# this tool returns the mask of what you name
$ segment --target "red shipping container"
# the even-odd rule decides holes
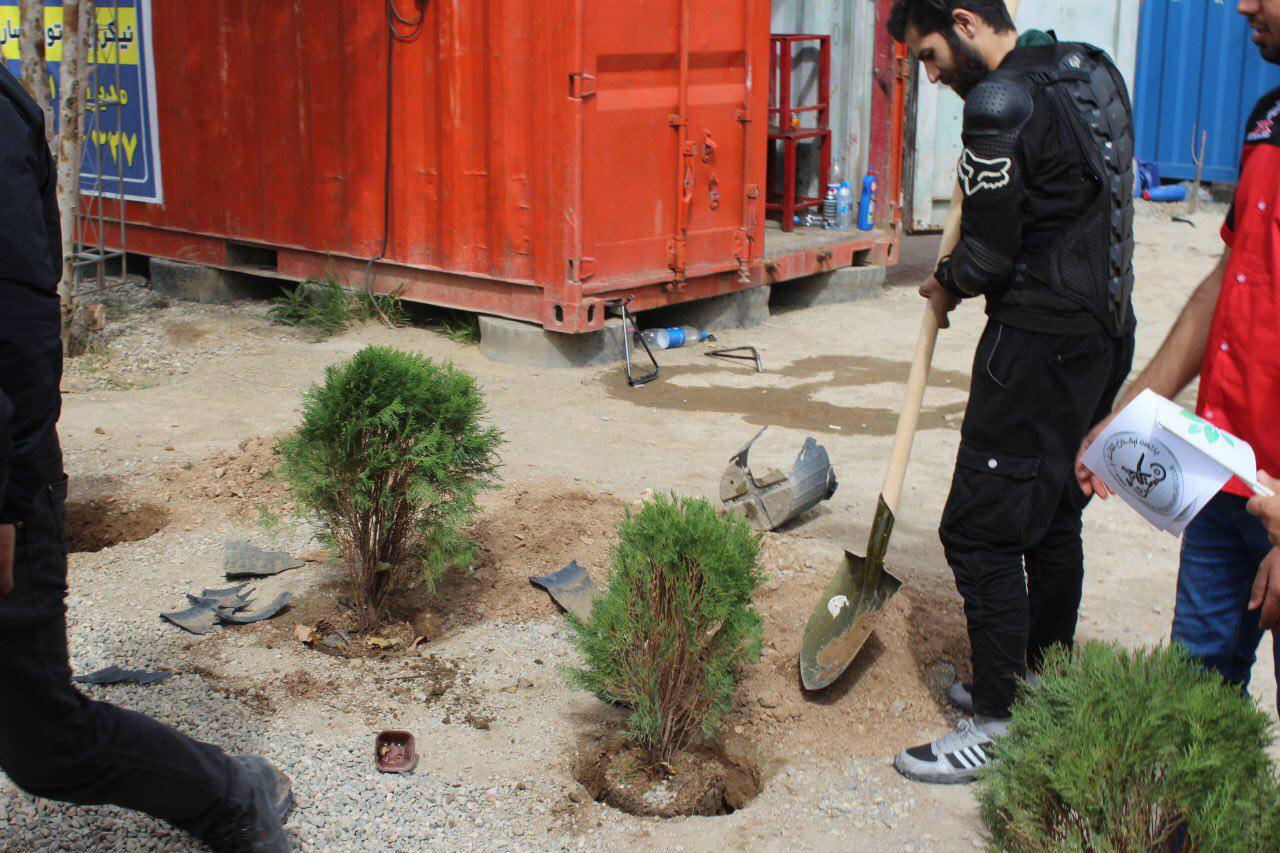
[[[605,301],[631,295],[641,311],[862,263],[893,262],[899,226],[901,88],[888,43],[876,45],[876,75],[871,160],[883,179],[877,232],[766,229],[764,197],[769,47],[769,0],[396,0],[400,15],[423,20],[393,38],[383,3],[330,0],[154,0],[153,18],[159,134],[163,157],[164,204],[128,204],[130,252],[298,279],[332,270],[355,287],[369,276],[379,293],[402,289],[406,299],[529,321],[563,333],[601,328]]]

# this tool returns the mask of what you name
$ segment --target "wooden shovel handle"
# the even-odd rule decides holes
[[[939,328],[931,305],[926,304],[915,353],[908,380],[906,397],[899,419],[889,464],[881,494],[889,508],[896,516],[921,411]],[[944,229],[938,257],[939,261],[953,251],[959,240],[963,194],[958,182],[953,191],[948,219]]]
[[[881,495],[890,509],[896,516],[920,414],[938,334],[937,319],[930,305],[926,305],[915,354],[908,380],[906,399],[900,415],[889,464]],[[959,241],[963,198],[962,190],[958,181],[953,190],[948,218],[942,236],[938,260],[952,253]],[[1010,16],[1016,18],[1020,0],[1005,0]]]

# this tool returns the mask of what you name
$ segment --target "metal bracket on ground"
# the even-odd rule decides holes
[[[759,432],[731,461],[722,478],[720,493],[726,511],[743,516],[759,531],[775,530],[833,495],[838,485],[827,451],[812,438],[806,439],[789,476],[772,468],[757,479],[749,469],[748,458],[751,448],[767,429]]]
[[[704,354],[709,357],[728,360],[737,360],[753,362],[757,373],[764,373],[761,357],[757,348],[753,346],[741,346],[716,349],[708,351]]]

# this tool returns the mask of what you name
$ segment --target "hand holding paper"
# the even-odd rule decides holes
[[[1177,536],[1235,474],[1260,494],[1266,488],[1257,481],[1256,459],[1252,446],[1147,389],[1110,421],[1081,457],[1082,464],[1112,492],[1118,495],[1157,528]]]
[[[1261,519],[1269,534],[1272,543],[1280,548],[1280,498],[1275,495],[1276,490],[1280,488],[1280,480],[1276,480],[1260,470],[1259,479],[1263,487],[1271,491],[1271,495],[1259,494],[1248,503],[1248,511]]]

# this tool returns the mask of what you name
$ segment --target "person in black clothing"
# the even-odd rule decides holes
[[[289,780],[260,756],[230,756],[214,746],[197,742],[146,716],[88,699],[72,686],[66,633],[67,541],[64,528],[67,485],[56,427],[59,416],[62,359],[58,284],[62,269],[60,228],[55,195],[55,172],[45,140],[43,113],[0,62],[0,714],[0,767],[17,785],[33,795],[80,804],[113,804],[142,811],[192,833],[215,849],[233,851],[281,851],[290,849],[282,825],[291,801]]]
[[[1087,500],[1072,472],[1076,450],[1089,429],[1106,416],[1132,365],[1135,322],[1132,313],[1132,112],[1124,81],[1106,54],[1087,44],[1060,44],[1049,34],[1031,31],[1019,38],[1003,0],[897,0],[888,26],[894,38],[909,45],[934,83],[946,83],[965,99],[962,157],[957,175],[964,194],[960,242],[921,289],[945,329],[951,312],[962,299],[985,297],[988,322],[977,349],[955,473],[939,533],[965,607],[974,679],[949,690],[953,702],[973,716],[945,738],[900,752],[894,765],[911,779],[941,783],[968,782],[990,761],[990,744],[1005,731],[1018,681],[1035,672],[1050,645],[1073,645],[1083,580],[1082,512]]]

